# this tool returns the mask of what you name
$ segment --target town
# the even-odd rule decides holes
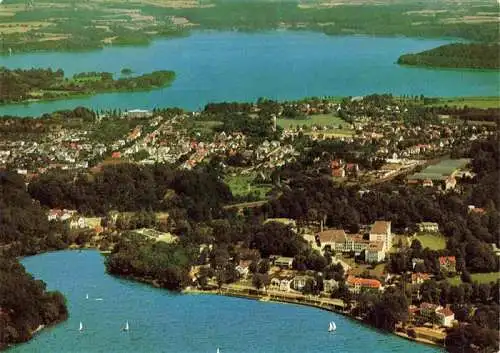
[[[4,117],[0,122],[0,170],[13,171],[24,180],[25,191],[42,207],[46,220],[61,236],[46,247],[97,248],[108,254],[107,271],[170,289],[207,292],[303,304],[339,312],[410,339],[438,345],[448,344],[470,329],[480,338],[468,337],[470,344],[485,348],[497,345],[499,281],[498,205],[489,191],[494,180],[484,172],[499,173],[493,145],[497,137],[498,109],[462,108],[428,105],[427,98],[375,95],[340,99],[311,99],[282,103],[261,99],[255,103],[214,103],[197,112],[168,109],[93,112],[85,108],[52,113],[33,120]],[[166,261],[167,273],[144,259],[140,269],[130,259],[166,251],[179,255]],[[16,252],[16,243],[0,242],[1,251]],[[134,201],[119,202],[115,196],[125,194]],[[40,243],[32,248],[35,253],[42,249]]]

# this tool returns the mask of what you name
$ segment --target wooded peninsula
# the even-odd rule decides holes
[[[175,80],[175,72],[166,70],[154,71],[154,72],[133,77],[121,77],[117,79],[113,79],[113,74],[108,72],[88,72],[75,74],[72,78],[66,78],[63,70],[61,69],[54,71],[51,69],[37,69],[33,68],[28,70],[20,69],[11,70],[4,67],[0,67],[0,100],[0,104],[17,103],[31,101],[55,99],[64,99],[76,96],[87,95],[93,95],[99,93],[112,92],[131,91],[152,90],[170,85]]]
[[[399,57],[397,63],[401,65],[405,65],[431,67],[460,68],[481,69],[496,69],[500,68],[500,44],[472,43],[468,44],[462,43],[454,43],[441,46],[440,47],[413,54],[406,54]]]

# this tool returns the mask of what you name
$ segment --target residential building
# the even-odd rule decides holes
[[[70,228],[73,229],[77,228],[81,229],[87,227],[86,222],[84,217],[73,217],[70,222]]]
[[[247,278],[249,273],[249,268],[245,266],[239,265],[238,264],[235,268],[241,278]]]
[[[289,257],[277,257],[274,261],[274,265],[283,268],[288,268],[288,269],[292,268],[293,260],[293,258]]]
[[[368,279],[351,276],[348,276],[348,277],[346,282],[350,291],[354,293],[359,293],[363,290],[382,290],[382,287],[381,282],[375,279]]]
[[[389,221],[376,221],[373,225],[370,231],[369,238],[370,242],[384,242],[384,250],[387,251],[392,248],[392,243],[391,222]]]
[[[315,279],[313,277],[304,275],[297,275],[299,276],[295,276],[292,281],[292,285],[293,289],[300,291],[304,288],[308,280],[313,280],[315,283]]]
[[[323,291],[327,293],[331,293],[339,287],[339,283],[333,279],[329,279],[331,280],[324,280],[323,283]]]
[[[365,262],[370,263],[378,263],[384,261],[386,255],[383,242],[370,242],[369,246],[368,247],[365,252]]]
[[[438,321],[438,323],[442,326],[447,327],[451,327],[453,326],[453,322],[455,318],[453,311],[448,307],[441,307],[436,310],[436,314]]]
[[[427,273],[422,273],[418,272],[416,273],[412,273],[411,276],[411,283],[414,284],[421,284],[425,281],[430,279],[430,275]]]
[[[437,232],[439,231],[439,227],[438,223],[432,222],[419,222],[421,223],[417,223],[417,225],[420,233],[421,232]]]
[[[455,256],[443,256],[439,257],[439,262],[441,271],[454,272],[456,272],[456,260]]]

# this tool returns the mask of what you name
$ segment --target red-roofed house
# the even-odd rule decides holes
[[[425,281],[430,279],[430,275],[427,273],[422,273],[418,272],[420,273],[412,273],[411,278],[412,284],[421,284]]]
[[[368,279],[351,276],[348,276],[347,280],[347,284],[349,288],[350,291],[354,293],[360,293],[362,289],[367,290],[382,290],[382,287],[381,282],[375,279]]]
[[[118,151],[116,151],[112,153],[112,158],[117,159],[121,158],[121,153]]]
[[[439,262],[441,271],[454,272],[456,272],[456,260],[455,256],[443,256],[439,257]]]

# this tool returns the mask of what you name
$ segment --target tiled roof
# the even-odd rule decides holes
[[[348,276],[347,280],[348,284],[355,285],[360,285],[361,287],[376,288],[380,288],[381,286],[381,282],[375,279],[370,279],[360,278],[352,276]]]
[[[346,234],[344,230],[342,229],[331,229],[318,233],[319,239],[322,244],[324,243],[343,242],[344,242],[346,238]]]
[[[388,232],[391,222],[389,221],[376,221],[373,225],[371,231],[371,233],[376,234],[384,234]]]
[[[439,256],[439,261],[440,265],[446,265],[447,263],[451,263],[455,264],[456,262],[456,260],[455,256],[441,256],[440,258]]]

